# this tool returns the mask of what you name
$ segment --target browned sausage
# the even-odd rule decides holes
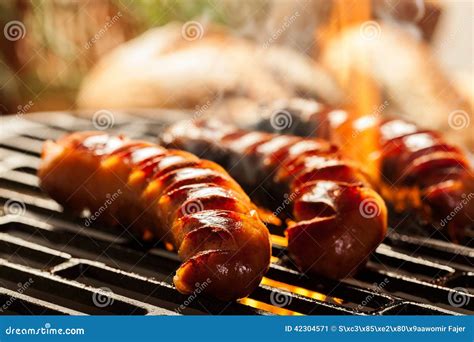
[[[231,300],[247,296],[257,287],[269,266],[271,253],[268,230],[259,218],[254,206],[242,189],[221,167],[210,161],[200,159],[187,152],[166,149],[157,145],[142,141],[131,141],[121,136],[111,136],[98,132],[73,133],[54,142],[46,142],[43,149],[41,166],[38,172],[42,188],[54,199],[68,208],[77,212],[87,209],[103,222],[117,224],[145,239],[156,238],[172,244],[183,261],[174,278],[175,287],[182,293],[191,293],[196,290],[196,284],[203,284],[201,291],[222,300]]]
[[[290,255],[302,271],[319,274],[333,278],[343,278],[355,272],[384,238],[387,228],[385,204],[378,194],[370,188],[364,176],[356,166],[342,157],[334,146],[322,140],[306,139],[293,136],[243,131],[219,122],[207,121],[198,122],[181,122],[168,129],[162,138],[165,144],[188,150],[220,163],[251,193],[267,193],[269,198],[274,199],[273,208],[276,214],[284,213],[291,223],[286,231]],[[288,201],[291,205],[285,205]]]
[[[292,132],[298,135],[320,137],[342,146],[346,154],[355,160],[366,162],[368,172],[383,197],[399,212],[411,213],[422,222],[442,233],[447,233],[453,242],[467,242],[473,235],[468,231],[474,227],[474,172],[466,154],[459,148],[448,143],[439,132],[425,130],[412,123],[399,119],[385,120],[376,112],[352,121],[350,113],[310,101],[297,99],[289,101],[285,104],[279,103],[277,108],[271,105],[262,116],[266,118],[259,123],[258,128],[268,131],[275,131],[275,125],[269,124],[282,114],[291,125],[284,127],[277,127],[279,132]],[[434,234],[429,229],[427,234]],[[375,136],[375,141],[370,138]]]

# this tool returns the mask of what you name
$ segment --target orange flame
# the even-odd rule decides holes
[[[327,302],[333,302],[339,304],[343,304],[344,302],[342,299],[334,297],[327,296],[321,293],[317,292],[304,288],[292,285],[264,277],[263,277],[261,284],[266,285],[273,287],[283,289],[293,293],[317,300]]]
[[[343,304],[344,302],[342,299],[334,297],[327,296],[321,293],[317,292],[304,288],[288,284],[264,277],[263,276],[261,284],[285,290],[289,292],[293,293],[310,298],[320,301],[337,303],[338,304]],[[259,309],[267,311],[275,314],[282,315],[304,315],[301,313],[284,308],[276,306],[247,297],[239,300],[240,303]]]
[[[288,243],[286,238],[282,236],[274,235],[272,233],[271,238],[272,243],[280,246],[287,247]]]
[[[243,298],[239,300],[240,303],[259,309],[267,311],[275,314],[282,315],[292,315],[299,316],[303,315],[303,314],[290,310],[283,308],[277,307],[267,303],[252,299],[247,297],[248,298]]]

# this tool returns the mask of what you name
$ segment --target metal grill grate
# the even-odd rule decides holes
[[[59,206],[40,191],[36,174],[42,142],[46,139],[55,139],[69,131],[94,129],[92,122],[76,113],[42,113],[24,117],[8,117],[2,124],[6,129],[0,140],[0,207],[4,209],[0,219],[0,314],[123,314],[127,315],[168,314],[305,314],[319,315],[344,314],[369,315],[409,314],[419,315],[442,314],[468,314],[474,312],[474,298],[469,292],[474,286],[474,249],[437,240],[406,236],[392,232],[374,254],[367,266],[355,277],[338,282],[326,279],[311,279],[297,272],[287,257],[284,248],[274,239],[272,265],[262,284],[250,297],[237,302],[225,303],[199,296],[195,298],[177,293],[172,284],[172,276],[179,263],[176,255],[159,246],[143,246],[128,234],[119,234],[111,228],[93,226],[86,227],[82,219],[70,217]],[[162,125],[145,113],[130,114],[116,113],[114,126],[110,131],[123,133],[135,138],[154,140]],[[271,229],[273,234],[281,234],[282,229]],[[181,113],[173,113],[169,117],[178,118]]]

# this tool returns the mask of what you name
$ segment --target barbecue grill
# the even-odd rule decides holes
[[[67,113],[63,112],[12,116],[3,118],[0,146],[0,208],[4,211],[0,218],[0,313],[45,315],[58,314],[170,315],[181,314],[271,315],[278,314],[329,315],[454,315],[474,313],[474,295],[470,293],[474,285],[474,249],[453,244],[442,240],[402,234],[396,226],[373,254],[366,267],[353,277],[339,282],[321,278],[311,279],[297,271],[286,254],[283,244],[282,227],[269,227],[273,237],[272,264],[261,285],[247,298],[234,302],[221,302],[195,294],[189,296],[178,293],[172,284],[172,277],[179,264],[178,256],[161,245],[145,245],[125,230],[104,227],[99,224],[85,225],[85,218],[77,218],[64,213],[60,206],[40,191],[36,174],[41,146],[45,139],[55,139],[68,132],[79,130],[97,130],[97,124],[85,113]],[[131,137],[154,141],[162,128],[168,123],[166,118],[187,117],[181,112],[137,112],[132,113],[115,113],[105,128],[114,133],[124,133]]]

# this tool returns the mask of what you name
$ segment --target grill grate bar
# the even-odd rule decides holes
[[[108,300],[108,305],[101,306],[103,300],[101,296],[103,292],[95,290],[85,285],[72,281],[66,281],[62,278],[47,272],[39,271],[28,267],[16,265],[4,260],[0,260],[0,286],[14,291],[18,289],[19,284],[29,284],[24,293],[31,296],[48,302],[57,303],[63,303],[64,306],[83,313],[90,314],[142,315],[151,313],[156,314],[173,315],[173,312],[136,301],[132,299],[120,296],[112,292],[106,292],[106,300]]]
[[[339,282],[327,279],[311,279],[297,271],[289,260],[283,247],[274,244],[272,251],[275,260],[261,285],[246,301],[224,303],[198,296],[192,298],[178,293],[172,284],[172,276],[180,263],[175,254],[165,250],[162,245],[149,246],[128,238],[117,238],[117,230],[100,226],[85,227],[83,219],[72,217],[62,211],[61,207],[41,193],[36,175],[42,141],[57,138],[67,131],[94,128],[89,120],[64,113],[57,113],[52,116],[44,114],[31,115],[33,120],[40,128],[0,139],[0,205],[12,199],[24,205],[24,215],[0,217],[0,298],[15,296],[17,304],[11,306],[8,312],[28,313],[24,308],[31,308],[31,313],[87,314],[242,314],[280,314],[289,310],[300,314],[378,314],[453,314],[474,312],[472,295],[459,292],[459,287],[472,289],[474,276],[474,249],[436,240],[412,237],[392,232],[383,244],[377,249],[367,267],[355,277]],[[118,113],[113,130],[138,138],[153,140],[164,123],[149,120],[149,115],[132,116],[125,113]],[[454,294],[463,294],[469,299],[466,305],[459,307],[449,305],[449,297]],[[33,278],[33,285],[24,293],[18,293],[17,283]],[[99,297],[114,304],[101,307],[92,302],[92,298]],[[284,311],[277,299],[281,295],[285,301]],[[272,231],[279,235],[283,232],[280,227]],[[112,290],[104,294],[103,287]]]
[[[0,303],[2,303],[2,307],[0,309],[0,314],[23,315],[83,315],[83,313],[52,303],[28,296],[24,294],[1,287],[0,288]]]

